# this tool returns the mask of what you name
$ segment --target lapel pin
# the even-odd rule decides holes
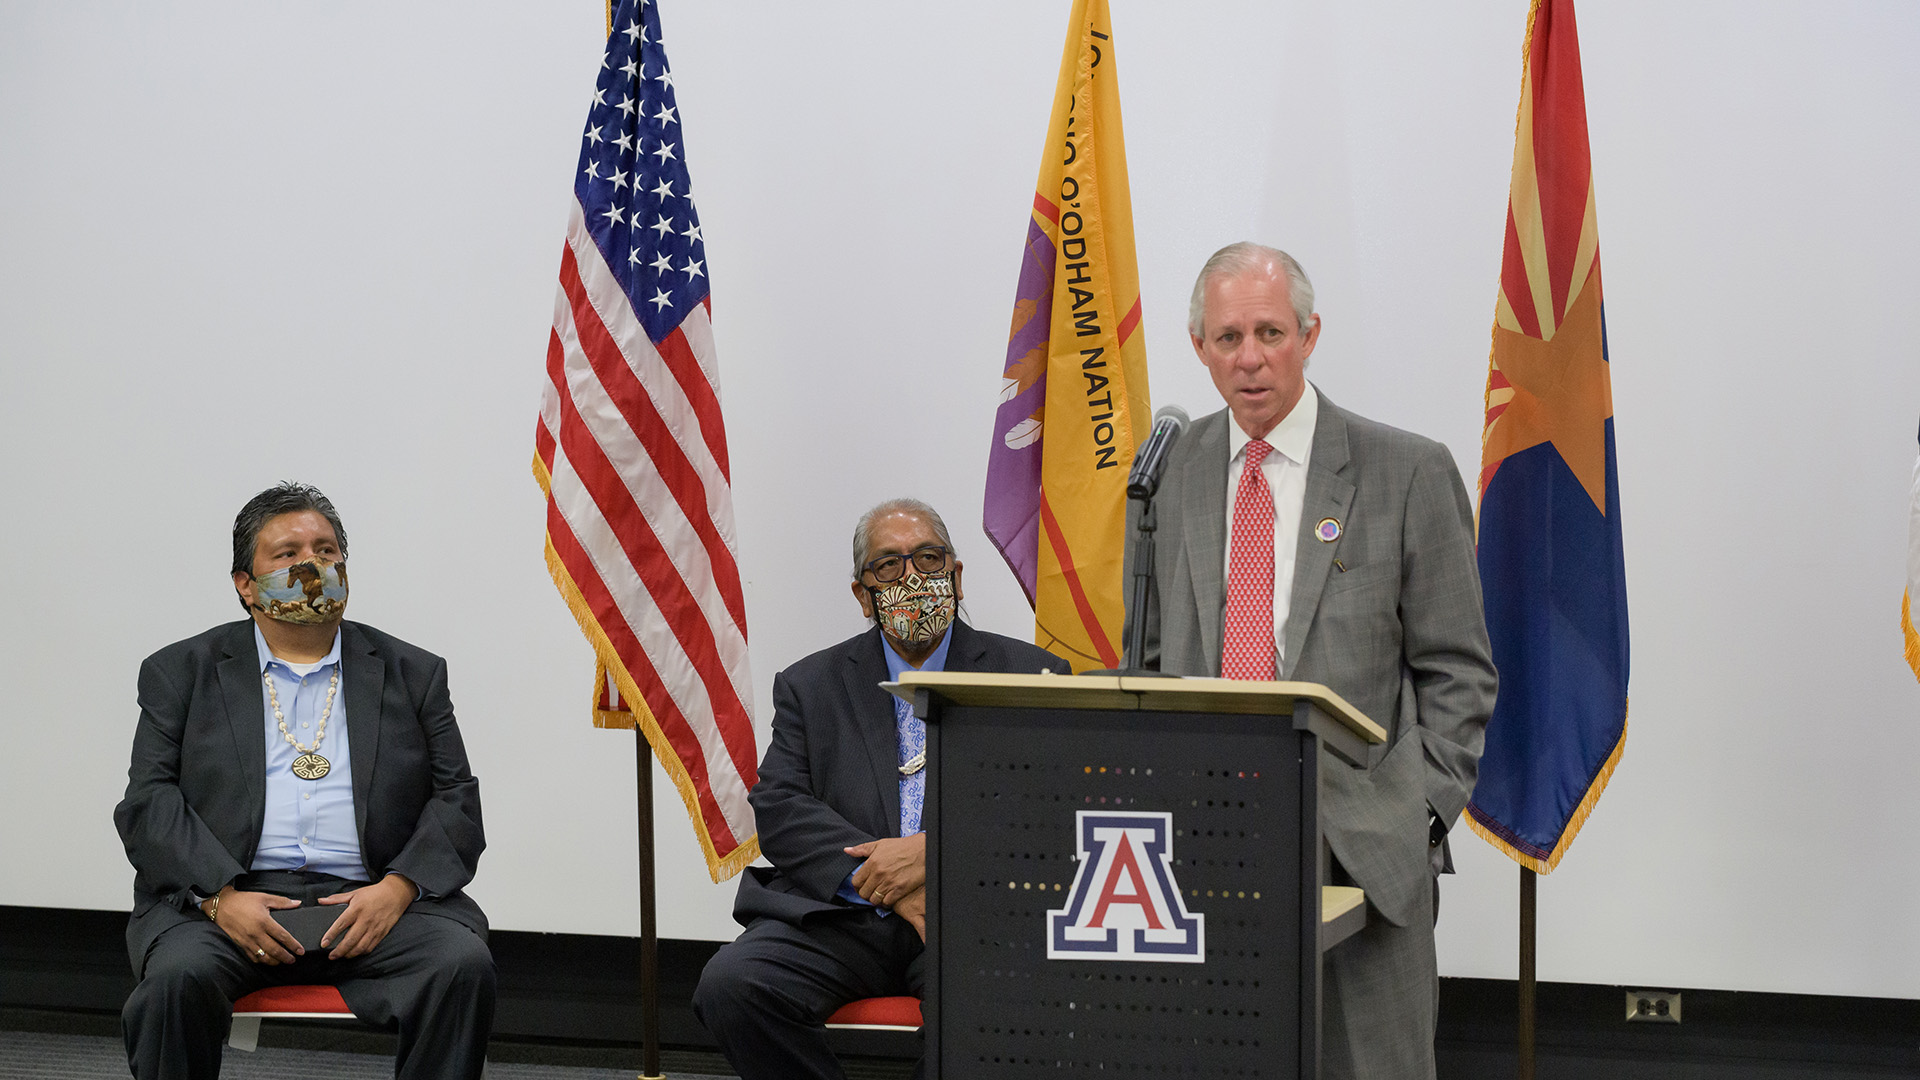
[[[1315,534],[1322,543],[1332,543],[1340,537],[1342,530],[1341,523],[1335,518],[1329,517],[1321,520],[1316,527]]]

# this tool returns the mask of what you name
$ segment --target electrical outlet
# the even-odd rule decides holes
[[[1626,1021],[1635,1021],[1679,1024],[1682,1020],[1682,996],[1680,992],[1637,990],[1626,990]]]

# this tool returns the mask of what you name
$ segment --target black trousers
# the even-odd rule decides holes
[[[123,1036],[135,1080],[212,1080],[218,1076],[234,1000],[259,988],[296,984],[333,984],[360,1019],[399,1030],[395,1075],[400,1080],[472,1080],[482,1075],[495,1004],[495,970],[484,939],[459,921],[409,909],[371,953],[337,962],[315,949],[288,966],[256,964],[212,922],[203,920],[179,925],[159,936],[148,954],[141,979],[123,1008]],[[298,872],[257,872],[236,882],[238,888],[287,895],[307,903],[362,883]]]
[[[844,1073],[825,1040],[824,1021],[836,1008],[854,999],[877,996],[923,996],[924,945],[910,923],[898,916],[881,917],[873,908],[855,907],[808,921],[804,928],[769,918],[756,919],[735,941],[723,947],[705,967],[694,995],[693,1009],[743,1080],[844,1080]]]

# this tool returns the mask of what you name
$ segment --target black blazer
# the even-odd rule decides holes
[[[761,916],[799,924],[810,916],[846,908],[833,897],[843,881],[862,861],[841,848],[899,834],[900,811],[897,732],[892,697],[878,686],[889,679],[877,626],[865,633],[804,658],[774,677],[772,736],[751,795],[762,853],[774,867],[749,867],[742,876],[733,913],[743,926]],[[1031,644],[970,627],[955,620],[945,670],[1023,673],[1071,673],[1068,663]]]
[[[258,656],[251,621],[242,619],[166,647],[143,661],[138,678],[139,715],[126,794],[114,811],[115,822],[136,873],[127,947],[137,974],[157,936],[183,921],[202,918],[188,893],[210,896],[249,868],[263,828],[265,751]],[[360,623],[341,623],[342,680],[350,742],[355,816],[363,860],[375,880],[397,870],[419,886],[423,897],[410,908],[459,920],[484,936],[488,924],[479,907],[461,891],[472,878],[484,841],[477,781],[472,775],[450,701],[444,659]]]

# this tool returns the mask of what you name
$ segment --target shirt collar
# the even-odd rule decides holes
[[[934,671],[943,671],[953,636],[953,628],[951,623],[939,643],[924,663],[916,669],[897,653],[883,631],[880,636],[883,647],[883,655],[887,664],[890,681],[897,681],[903,671],[911,670]]]
[[[264,673],[272,662],[276,660],[257,622],[252,627],[255,639],[260,672]],[[329,651],[315,670],[338,664],[340,657],[340,632],[336,628],[336,633]],[[287,662],[283,660],[279,661],[284,666]]]
[[[1317,392],[1311,383],[1307,381],[1300,399],[1290,411],[1263,439],[1277,452],[1299,466],[1307,463],[1317,425],[1318,401]],[[1229,415],[1229,462],[1239,460],[1247,443],[1251,441],[1251,437]]]

